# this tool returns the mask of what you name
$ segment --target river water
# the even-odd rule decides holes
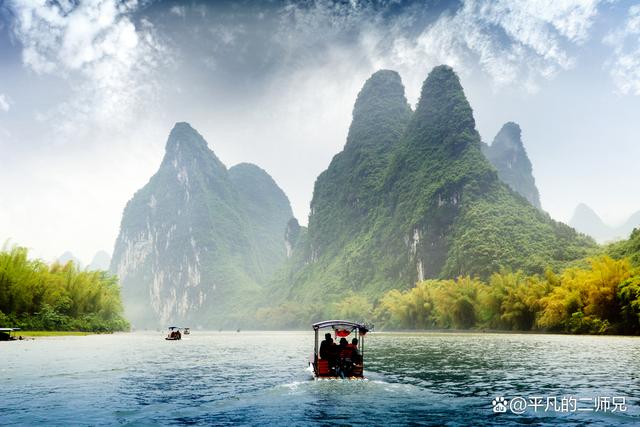
[[[162,333],[153,332],[75,337],[55,337],[0,344],[0,425],[285,425],[339,424],[344,425],[422,424],[429,425],[547,425],[640,425],[640,338],[513,334],[399,333],[369,333],[365,345],[365,381],[313,380],[305,364],[313,347],[313,332],[194,332],[182,341],[164,341]],[[494,413],[493,401],[504,396],[506,412]],[[516,400],[527,402],[524,407],[508,405]]]

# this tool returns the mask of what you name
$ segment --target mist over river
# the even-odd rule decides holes
[[[622,337],[454,333],[370,333],[365,341],[365,381],[312,381],[306,364],[313,347],[313,332],[195,332],[181,341],[165,341],[163,333],[153,332],[75,337],[56,337],[0,343],[0,371],[3,409],[0,413],[0,425],[183,425],[303,425],[336,423],[344,425],[443,424],[457,425],[510,424],[618,425],[640,423],[640,338]],[[593,410],[597,405],[615,397],[624,399],[624,407]],[[516,414],[508,403],[519,396],[529,402],[522,414]],[[493,401],[499,396],[506,398],[505,413],[494,413]],[[558,410],[546,407],[551,397],[557,397]],[[540,397],[542,407],[532,407],[530,399]],[[562,397],[570,400],[566,411],[560,410]]]

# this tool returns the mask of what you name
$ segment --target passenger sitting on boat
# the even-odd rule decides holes
[[[321,359],[328,359],[329,357],[329,349],[332,344],[333,344],[333,340],[330,333],[326,333],[325,336],[325,340],[321,342],[319,354]]]
[[[336,357],[337,355],[336,346],[330,333],[325,333],[325,340],[321,344],[319,354],[321,359],[327,360],[330,368],[334,367],[336,363]]]
[[[362,360],[362,357],[358,349],[358,339],[353,337],[352,342],[349,346],[352,350],[352,354],[351,358],[353,362],[357,364],[361,364]]]
[[[340,361],[339,368],[337,373],[342,377],[350,376],[353,369],[353,359],[352,361],[353,349],[349,345],[347,340],[344,337],[340,339],[339,354]]]
[[[352,350],[348,344],[348,342],[345,337],[341,338],[340,342],[339,351],[340,349],[339,355],[341,359],[351,359],[352,351]]]

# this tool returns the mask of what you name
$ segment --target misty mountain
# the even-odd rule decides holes
[[[525,149],[521,137],[521,130],[518,124],[509,122],[503,125],[503,126],[495,137],[491,145],[481,144],[482,151],[490,162],[497,170],[499,178],[514,190],[524,197],[537,208],[541,210],[539,192],[535,184],[535,180],[532,173],[532,166]]]
[[[581,203],[577,205],[569,224],[575,229],[592,237],[601,243],[616,240],[626,239],[635,228],[640,228],[640,211],[634,213],[622,224],[618,226],[612,226],[605,224],[595,211],[585,204]]]
[[[110,269],[119,276],[127,315],[134,326],[154,326],[171,322],[187,324],[191,326],[233,324],[270,275],[286,258],[284,235],[287,222],[293,217],[288,198],[266,172],[254,165],[240,164],[228,170],[209,148],[206,141],[188,123],[177,123],[168,138],[164,157],[158,171],[143,188],[137,191],[125,207]]]
[[[542,273],[547,266],[555,266],[583,257],[595,243],[566,225],[553,220],[503,183],[481,151],[481,144],[471,109],[456,74],[450,67],[440,66],[433,69],[423,85],[419,102],[414,113],[408,108],[399,74],[391,71],[378,71],[366,82],[355,103],[352,122],[345,147],[318,178],[315,185],[308,228],[302,235],[284,272],[271,285],[285,299],[327,304],[352,291],[373,297],[388,289],[405,289],[417,281],[432,278],[451,278],[466,274],[486,277],[502,268],[519,269],[531,273]],[[496,137],[496,149],[517,154],[512,164],[522,167],[522,148],[517,127],[509,125]],[[530,163],[524,163],[524,170],[530,172]]]
[[[228,169],[229,177],[238,197],[238,206],[247,222],[247,230],[251,237],[254,252],[256,256],[261,276],[269,276],[280,267],[286,256],[285,231],[288,222],[293,216],[288,198],[268,173],[254,164],[242,163]]]
[[[640,227],[640,211],[637,211],[630,216],[625,222],[625,223],[618,228],[620,233],[622,233],[623,237],[627,238],[633,230]]]
[[[109,270],[111,259],[110,255],[105,251],[100,249],[94,256],[91,262],[87,267],[90,270],[101,270],[105,271]]]
[[[577,230],[591,236],[598,241],[602,242],[613,238],[614,230],[603,222],[599,216],[588,206],[585,204],[581,203],[578,204],[570,221],[569,224]]]
[[[78,258],[70,251],[65,251],[64,253],[57,258],[57,262],[64,265],[71,261],[77,266],[75,267],[81,268],[84,266],[83,265],[79,258]]]

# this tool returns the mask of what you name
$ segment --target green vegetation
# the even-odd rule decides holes
[[[553,332],[588,334],[640,334],[640,229],[635,229],[629,239],[603,248],[604,252],[567,267],[557,274],[549,268],[541,274],[528,275],[520,271],[513,272],[505,269],[490,275],[487,281],[466,275],[454,279],[426,280],[405,291],[393,289],[376,298],[370,298],[363,294],[346,291],[334,303],[308,305],[289,302],[275,308],[264,308],[257,313],[258,319],[270,328],[284,327],[293,328],[302,327],[321,318],[344,318],[373,322],[378,329],[468,329]]]
[[[14,333],[15,337],[19,335],[25,337],[38,337],[59,336],[84,336],[89,335],[93,332],[77,331],[23,331],[21,330]]]
[[[614,258],[621,258],[628,257],[633,265],[640,266],[640,228],[638,228],[633,230],[629,238],[609,245],[606,248],[607,253]]]
[[[403,291],[426,279],[447,281],[462,276],[476,277],[485,282],[497,271],[522,271],[527,275],[542,275],[548,267],[558,272],[577,261],[596,254],[598,249],[594,241],[569,227],[553,220],[500,180],[496,170],[482,153],[480,137],[475,128],[473,113],[457,76],[450,67],[440,66],[433,69],[423,84],[420,101],[413,113],[407,105],[400,77],[392,71],[380,71],[371,76],[358,96],[346,145],[316,181],[308,229],[298,241],[285,271],[278,274],[272,282],[271,306],[288,301],[303,318],[312,315],[314,310],[303,310],[322,302],[322,307],[332,307],[352,292],[373,304],[393,289]],[[271,309],[267,306],[261,312],[265,316]],[[353,303],[365,306],[360,299]]]
[[[605,255],[590,259],[588,268],[571,267],[556,275],[549,270],[546,274],[528,276],[521,273],[502,272],[493,274],[487,282],[465,276],[454,280],[431,280],[418,283],[414,288],[404,292],[393,290],[383,296],[376,307],[375,316],[384,328],[395,329],[408,329],[451,328],[458,329],[481,328],[516,331],[546,331],[572,333],[640,333],[640,270],[633,270],[627,259],[615,260]]]
[[[48,265],[39,260],[29,260],[27,248],[15,247],[9,249],[5,247],[0,253],[0,325],[38,331],[71,331],[108,332],[128,330],[129,324],[122,316],[122,306],[117,278],[103,271],[81,271],[71,261],[64,265],[57,263]]]

